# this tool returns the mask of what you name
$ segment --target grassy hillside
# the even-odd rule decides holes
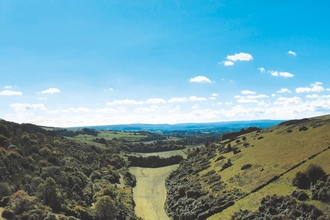
[[[298,188],[292,185],[292,181],[298,171],[305,171],[310,164],[320,165],[326,173],[330,174],[330,149],[330,115],[308,119],[288,121],[263,130],[250,133],[217,143],[210,144],[203,149],[192,151],[185,162],[181,164],[178,170],[167,179],[167,186],[169,191],[167,205],[168,214],[175,218],[178,209],[187,216],[203,219],[209,216],[209,219],[231,219],[232,214],[242,209],[257,211],[261,201],[265,196],[276,194],[281,197],[289,195]],[[306,202],[314,205],[326,214],[330,214],[329,205],[312,199]],[[312,194],[311,189],[304,190],[311,199]],[[203,209],[200,204],[208,204]],[[189,207],[185,210],[181,210],[181,207]]]
[[[275,181],[260,190],[245,197],[222,213],[210,218],[210,219],[227,218],[234,212],[243,209],[257,210],[261,200],[264,196],[275,194],[285,196],[290,194],[296,187],[292,185],[292,181],[298,171],[305,171],[310,164],[315,164],[319,165],[324,169],[326,173],[330,173],[330,151],[328,150],[330,145],[330,116],[324,116],[307,120],[293,121],[284,123],[264,130],[258,133],[255,132],[245,135],[247,141],[243,141],[241,136],[236,139],[228,143],[237,148],[241,149],[241,153],[232,156],[231,152],[225,155],[232,160],[233,165],[225,170],[221,172],[222,179],[229,184],[231,188],[236,188],[248,194],[259,186],[265,183],[273,177],[286,173]],[[324,204],[312,200],[308,202],[315,205],[329,214],[330,209],[324,209]],[[211,169],[215,169],[222,164],[216,163],[213,158]],[[251,168],[241,171],[241,167],[246,164],[252,164]],[[243,143],[249,143],[249,147],[245,148]],[[294,166],[301,163],[301,165],[291,170]],[[237,140],[241,140],[237,145]]]

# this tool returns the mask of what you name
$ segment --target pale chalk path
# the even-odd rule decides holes
[[[169,175],[171,171],[177,169],[178,165],[173,165],[165,167],[157,168],[149,168],[131,167],[130,172],[135,175],[137,180],[136,187],[133,188],[133,198],[136,204],[135,211],[136,215],[141,218],[145,220],[169,220],[169,218],[166,214],[164,209],[164,205],[166,198],[165,178]]]

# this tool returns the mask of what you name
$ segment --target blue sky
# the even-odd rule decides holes
[[[263,119],[287,119],[308,117],[330,113],[330,22],[330,1],[295,1],[236,0],[228,1],[188,1],[183,0],[163,1],[132,1],[102,0],[96,1],[70,0],[44,1],[0,0],[0,118],[21,123],[26,122],[52,126],[75,126],[132,123],[163,123],[206,122]]]

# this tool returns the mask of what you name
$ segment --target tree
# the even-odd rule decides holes
[[[0,124],[0,134],[2,134],[6,137],[9,138],[10,136],[10,134],[6,125]]]
[[[300,172],[297,172],[295,177],[292,182],[293,185],[296,186],[301,189],[306,189],[310,187],[310,180],[306,174],[307,173],[303,172],[299,171]]]
[[[0,182],[0,201],[3,197],[11,195],[12,193],[11,189],[8,183],[6,182]]]
[[[16,214],[20,214],[32,208],[33,204],[33,198],[29,196],[26,192],[22,190],[19,190],[13,194],[10,199],[9,204],[9,205],[11,208]]]
[[[320,179],[326,175],[326,174],[322,167],[319,166],[314,164],[311,164],[307,169],[307,175],[312,183],[314,184]]]
[[[99,198],[95,204],[95,210],[99,220],[102,220],[115,219],[116,213],[116,211],[112,200],[110,196],[103,196]]]
[[[39,192],[39,196],[44,203],[46,205],[50,206],[53,210],[54,211],[59,211],[61,207],[60,202],[60,200],[57,193],[56,184],[54,179],[50,177],[47,177],[46,181],[42,184],[40,184]]]

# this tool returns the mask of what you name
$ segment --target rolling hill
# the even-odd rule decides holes
[[[232,131],[240,131],[224,135],[225,139],[187,147],[180,153],[186,154],[175,170],[168,174],[165,183],[167,196],[164,209],[171,219],[299,219],[329,219],[330,213],[330,121],[330,114],[319,117],[279,122],[274,126],[274,121],[250,122],[238,122],[227,127]],[[141,169],[129,168],[130,164],[127,158],[131,155],[140,156],[129,147],[139,146],[145,148],[155,148],[183,143],[182,139],[143,143],[139,142],[133,143],[125,141],[125,137],[131,139],[132,133],[95,132],[101,137],[85,134],[75,138],[58,135],[50,129],[46,130],[39,126],[28,124],[18,124],[0,120],[0,214],[7,219],[51,219],[55,217],[59,219],[140,219],[135,215],[142,212],[141,207],[148,202],[143,200],[142,205],[133,200],[133,192],[148,192],[148,190],[136,189],[136,177],[129,171],[136,170],[141,179],[145,177]],[[198,124],[186,124],[174,128],[198,130]],[[264,129],[255,129],[251,132],[246,127],[258,125]],[[208,129],[219,128],[217,124],[209,123]],[[151,196],[142,194],[137,196],[143,199]],[[152,150],[154,155],[166,154]],[[164,181],[165,175],[155,179]],[[146,129],[141,126],[131,125],[135,128]],[[154,129],[165,128],[170,125],[164,125]],[[157,172],[150,168],[150,174]],[[157,202],[157,211],[161,208]],[[171,155],[172,150],[165,153]],[[164,187],[160,190],[165,194]],[[268,128],[267,123],[273,123]],[[134,210],[137,206],[139,211]]]
[[[287,121],[260,131],[256,131],[206,146],[202,148],[191,150],[188,155],[188,159],[181,163],[178,169],[173,172],[166,180],[166,185],[168,192],[166,207],[167,214],[174,219],[249,219],[253,219],[257,216],[279,219],[296,219],[299,214],[294,215],[296,208],[286,207],[287,213],[281,212],[275,209],[271,213],[267,212],[270,208],[263,205],[279,200],[286,204],[290,202],[283,198],[294,194],[294,189],[298,194],[305,193],[309,199],[303,205],[313,205],[309,210],[319,210],[326,215],[330,215],[330,178],[323,176],[310,187],[301,190],[292,184],[297,172],[306,173],[311,164],[319,166],[328,174],[330,173],[330,115],[306,119]],[[300,201],[296,201],[292,196],[288,200],[294,200],[294,207],[299,207]],[[302,214],[313,219],[311,213],[304,213],[305,210],[299,210]],[[322,190],[323,202],[315,195]]]
[[[225,132],[236,131],[248,127],[253,127],[251,126],[262,128],[266,128],[277,124],[283,122],[283,120],[254,120],[250,121],[235,121],[223,122],[201,123],[191,123],[169,124],[133,124],[113,125],[91,126],[87,127],[98,130],[106,130],[129,131],[142,131],[159,132],[182,131],[187,131],[191,132],[196,131],[212,131]],[[76,127],[73,129],[79,129],[85,127]]]

